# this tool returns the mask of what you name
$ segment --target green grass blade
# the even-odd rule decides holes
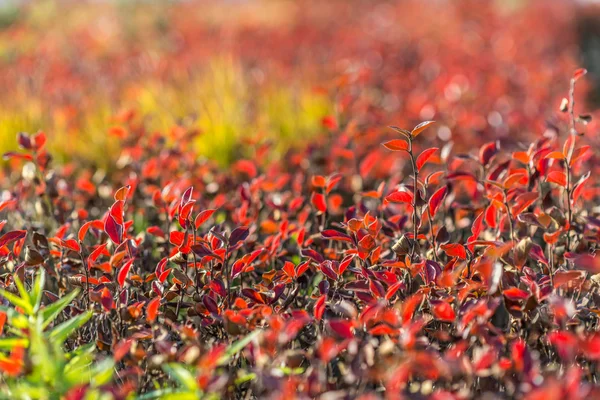
[[[110,357],[95,364],[92,370],[92,387],[99,387],[104,385],[110,382],[112,378],[114,370],[115,363]]]
[[[17,296],[5,290],[0,289],[0,295],[5,298],[11,303],[15,306],[21,308],[26,313],[30,315],[33,313],[33,308],[28,300]]]
[[[15,274],[14,277],[15,284],[17,287],[19,291],[21,298],[28,302],[31,306],[31,300],[30,296],[19,277]]]
[[[61,344],[72,334],[78,329],[82,326],[90,319],[92,315],[92,311],[88,311],[58,325],[49,332],[48,337],[52,342]]]
[[[75,289],[75,290],[68,294],[51,304],[41,310],[42,317],[44,321],[43,326],[44,329],[67,307],[79,293],[79,289]]]
[[[195,391],[198,389],[195,377],[193,376],[191,372],[181,365],[176,363],[170,363],[163,366],[163,368],[167,374],[168,374],[178,382],[182,386],[186,389],[190,391]]]
[[[261,334],[261,330],[257,329],[249,334],[243,338],[233,343],[228,347],[223,356],[222,355],[218,362],[218,365],[224,365],[228,363],[233,356],[239,352],[245,347],[253,340]]]
[[[44,269],[40,268],[40,269],[34,283],[31,298],[31,303],[35,313],[39,309],[43,295],[43,289],[45,285],[45,281],[46,277]]]
[[[29,345],[29,340],[26,338],[10,337],[12,338],[4,338],[0,339],[0,349],[5,350],[11,350],[15,347],[17,346],[25,348]]]

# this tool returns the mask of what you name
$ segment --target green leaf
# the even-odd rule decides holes
[[[93,342],[78,347],[73,350],[72,351],[65,354],[66,359],[69,360],[76,357],[86,355],[92,355],[94,352],[96,348],[96,344]]]
[[[37,312],[40,306],[43,294],[43,289],[45,285],[45,273],[44,269],[40,268],[40,269],[34,283],[33,288],[31,299],[31,302],[33,306],[34,312]]]
[[[0,289],[0,295],[5,298],[11,303],[15,306],[20,308],[28,314],[33,314],[33,308],[30,303],[28,297],[25,299],[17,296],[5,290]]]
[[[31,299],[26,289],[18,276],[15,273],[14,277],[15,285],[16,285],[18,289],[22,299],[26,301],[31,305]]]
[[[193,391],[198,390],[196,380],[190,371],[185,368],[181,365],[176,363],[170,363],[163,366],[164,371],[172,377],[181,385],[188,390]]]
[[[56,346],[55,356],[53,357],[47,341],[44,337],[42,326],[42,317],[38,314],[30,318],[30,325],[29,329],[30,341],[30,345],[29,349],[32,361],[34,360],[32,364],[33,369],[32,374],[34,380],[41,380],[45,382],[56,381],[63,378],[62,372],[63,368],[63,358],[60,346]]]
[[[164,389],[156,390],[152,392],[146,393],[138,397],[138,400],[160,399],[165,400],[195,400],[200,398],[199,393],[189,391],[185,391],[177,390],[170,388],[166,388]]]
[[[243,338],[233,343],[228,347],[223,356],[222,355],[218,362],[218,365],[223,365],[227,364],[232,357],[239,352],[253,340],[259,335],[261,334],[261,330],[257,329],[249,334]]]
[[[93,377],[92,373],[90,369],[90,365],[93,360],[93,356],[90,354],[81,354],[83,355],[78,355],[72,358],[64,368],[62,376],[63,375],[67,382],[72,385],[78,385],[88,383]]]
[[[4,338],[0,339],[0,349],[7,350],[11,350],[15,347],[18,346],[26,348],[29,344],[29,340],[26,338],[22,338],[12,337],[10,338]]]
[[[255,380],[256,378],[256,373],[255,373],[251,372],[253,373],[248,373],[242,376],[237,378],[234,382],[235,385],[238,386],[244,383]]]
[[[108,358],[98,363],[93,367],[92,374],[92,387],[99,387],[108,383],[111,381],[113,374],[113,369],[115,364],[113,359]]]
[[[44,329],[65,309],[79,293],[79,289],[76,289],[58,300],[42,309],[41,312],[44,321],[43,326]]]
[[[62,323],[54,328],[49,332],[48,337],[52,342],[61,344],[72,334],[78,329],[82,326],[90,319],[92,315],[92,311],[87,311],[67,321]]]

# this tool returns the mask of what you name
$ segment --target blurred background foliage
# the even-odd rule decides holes
[[[114,117],[133,109],[147,131],[169,132],[175,126],[199,130],[196,151],[224,165],[243,155],[247,143],[272,142],[280,158],[287,148],[336,129],[325,120],[343,127],[352,118],[366,126],[410,123],[433,118],[441,122],[442,138],[450,139],[448,132],[464,134],[465,140],[485,129],[497,131],[498,137],[507,136],[511,125],[530,132],[536,127],[519,125],[536,113],[556,108],[556,104],[545,104],[541,99],[554,99],[563,94],[564,73],[595,57],[577,58],[577,35],[590,36],[575,29],[581,7],[570,1],[490,1],[463,0],[349,1],[232,0],[224,1],[114,1],[0,0],[0,152],[16,149],[15,132],[47,131],[51,151],[59,161],[88,161],[103,168],[113,164],[119,148],[119,138],[107,132],[122,123]],[[590,81],[600,76],[590,67]],[[482,52],[493,52],[493,57],[481,57]],[[600,12],[584,12],[591,19]],[[510,98],[498,96],[509,91]]]
[[[151,131],[167,132],[174,126],[198,129],[201,133],[196,143],[198,152],[223,164],[228,164],[239,150],[242,140],[252,138],[273,139],[282,150],[319,131],[322,119],[334,109],[326,94],[309,86],[301,75],[292,80],[268,76],[264,69],[250,67],[228,44],[228,29],[243,29],[258,23],[262,28],[286,23],[285,10],[294,9],[283,1],[262,4],[260,12],[252,12],[247,8],[259,6],[251,2],[221,7],[206,3],[195,9],[165,1],[151,2],[124,1],[108,2],[62,2],[41,0],[34,3],[8,2],[0,5],[0,74],[4,89],[0,95],[0,151],[15,150],[15,132],[45,130],[49,134],[51,151],[61,162],[76,156],[105,167],[115,161],[109,156],[117,153],[119,139],[106,133],[115,123],[113,115],[131,109],[144,118],[144,127]],[[207,43],[207,49],[202,45],[187,46],[187,40]]]

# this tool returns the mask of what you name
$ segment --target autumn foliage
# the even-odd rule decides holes
[[[453,66],[451,53],[414,53],[412,60],[398,63],[423,94],[421,98],[390,70],[347,72],[336,77],[330,89],[337,106],[335,114],[322,116],[318,135],[278,157],[275,144],[259,136],[241,141],[234,162],[226,168],[198,155],[193,146],[203,133],[192,127],[174,126],[168,133],[149,130],[145,116],[134,110],[118,113],[108,134],[119,136],[118,164],[106,171],[81,163],[54,164],[49,149],[52,133],[16,133],[18,147],[8,153],[0,205],[0,389],[16,398],[189,398],[407,398],[466,399],[472,398],[591,399],[600,396],[597,386],[600,357],[600,257],[596,253],[600,239],[598,127],[580,97],[587,71],[564,60],[563,79],[541,95],[519,80],[522,98],[509,89],[513,78],[504,74],[491,83],[482,78],[497,56],[482,54],[454,84],[440,75],[427,87],[416,78],[428,79],[433,64]],[[364,89],[385,91],[388,84],[412,102],[404,111],[419,111],[414,123],[390,121]],[[420,117],[432,108],[441,110],[435,121]],[[504,97],[496,112],[490,99],[500,92]],[[462,46],[447,36],[435,43]]]

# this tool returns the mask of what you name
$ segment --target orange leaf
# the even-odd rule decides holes
[[[548,175],[546,179],[547,182],[555,183],[565,188],[567,184],[566,180],[566,176],[564,172],[560,171],[553,171],[548,174]]]
[[[160,297],[157,297],[150,301],[147,307],[147,321],[151,323],[152,322],[156,319],[161,300]]]
[[[395,151],[408,151],[408,144],[405,140],[401,139],[394,139],[396,140],[392,140],[385,143],[383,143],[383,146],[390,150]]]
[[[411,133],[411,135],[413,138],[417,136],[428,127],[436,121],[425,121],[415,126]]]

